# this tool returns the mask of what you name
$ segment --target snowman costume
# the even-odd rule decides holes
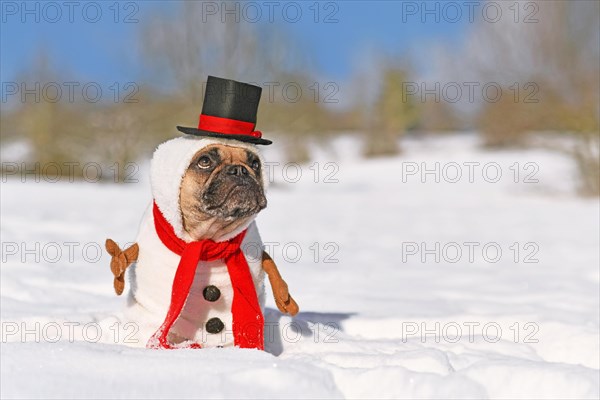
[[[184,229],[180,204],[180,189],[183,178],[195,154],[206,147],[217,144],[244,148],[256,154],[264,166],[264,161],[255,144],[270,144],[254,127],[260,92],[260,87],[209,76],[205,100],[198,129],[177,127],[185,136],[172,139],[158,146],[152,157],[150,176],[153,201],[145,212],[136,241],[139,246],[139,254],[136,261],[127,272],[131,288],[123,320],[135,323],[137,344],[150,348],[195,348],[236,346],[247,348],[264,349],[264,335],[265,273],[262,266],[263,245],[253,217],[235,231],[213,240],[194,241]],[[254,100],[240,103],[221,98],[217,101],[216,93],[239,93],[243,90],[254,93]],[[268,180],[262,168],[261,182],[264,190]]]
[[[145,213],[136,242],[140,249],[137,263],[129,269],[131,288],[129,296],[129,306],[126,311],[127,321],[140,321],[140,337],[150,339],[160,326],[168,312],[171,299],[174,279],[181,257],[169,249],[161,240],[157,232],[154,215],[154,205],[150,205]],[[199,261],[196,267],[193,282],[181,313],[169,332],[204,347],[230,346],[234,344],[232,306],[234,293],[227,266],[222,258],[211,261]],[[184,229],[179,204],[179,189],[183,177],[194,155],[202,149],[213,144],[232,145],[231,141],[213,138],[180,137],[161,144],[154,153],[151,164],[151,184],[154,203],[169,224],[178,238],[188,243],[193,241]],[[249,268],[261,313],[264,312],[265,290],[261,256],[264,249],[256,224],[253,219],[228,235],[217,239],[218,243],[227,241],[246,231],[240,248]],[[220,332],[210,333],[205,326],[211,319],[214,323],[220,321],[224,327]],[[220,294],[216,300],[205,295],[207,289],[217,289]],[[254,145],[239,142],[234,145],[259,153]],[[262,182],[268,182],[263,175]]]

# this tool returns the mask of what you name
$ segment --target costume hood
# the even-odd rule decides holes
[[[183,227],[179,197],[182,180],[195,154],[202,149],[214,144],[218,144],[242,148],[253,152],[259,157],[262,166],[261,174],[263,189],[267,187],[268,179],[265,173],[264,160],[257,147],[252,144],[235,140],[209,137],[184,136],[169,140],[159,145],[155,151],[151,162],[150,179],[153,198],[157,206],[165,218],[173,227],[176,235],[187,242],[192,241]],[[254,217],[245,224],[225,237],[218,239],[224,241],[234,237],[248,227],[253,221]]]

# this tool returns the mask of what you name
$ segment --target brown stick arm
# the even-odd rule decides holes
[[[125,285],[124,273],[129,265],[137,260],[139,252],[139,245],[136,243],[124,250],[121,250],[117,243],[116,243],[111,239],[107,239],[105,245],[106,249],[111,256],[110,268],[114,276],[114,281],[113,283],[114,289],[117,295],[122,295]]]
[[[262,266],[268,277],[272,288],[275,301],[277,306],[281,312],[289,314],[293,316],[297,314],[299,310],[298,305],[289,293],[288,286],[281,276],[275,263],[269,255],[269,254],[263,251],[262,258]]]

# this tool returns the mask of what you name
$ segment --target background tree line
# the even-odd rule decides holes
[[[442,98],[415,96],[407,91],[418,75],[408,62],[383,57],[376,67],[377,81],[366,83],[377,88],[374,96],[362,96],[357,79],[352,103],[340,108],[326,101],[327,91],[311,63],[310,50],[297,43],[284,29],[214,19],[200,24],[200,2],[183,2],[177,16],[178,24],[160,14],[141,25],[138,40],[147,68],[147,82],[140,82],[134,102],[52,102],[42,97],[38,103],[32,96],[4,107],[0,121],[2,143],[26,139],[30,150],[29,159],[38,162],[96,162],[108,164],[136,161],[150,153],[155,144],[174,135],[176,125],[196,126],[203,96],[201,79],[210,73],[250,82],[293,82],[305,91],[295,102],[285,98],[278,89],[273,99],[268,99],[264,90],[259,112],[259,128],[276,137],[290,161],[301,162],[309,160],[307,140],[319,141],[342,132],[364,136],[364,155],[370,157],[392,155],[401,152],[399,139],[408,132],[421,133],[474,130],[481,136],[483,147],[496,149],[535,146],[549,148],[568,154],[577,165],[582,195],[600,194],[599,133],[600,105],[599,2],[545,2],[541,8],[540,22],[535,24],[474,24],[461,54],[454,52],[432,60],[452,78],[498,83],[504,95],[496,102],[479,102],[468,111]],[[42,51],[36,63],[17,80],[31,86],[36,82],[58,82],[70,80],[52,64],[52,57]],[[537,89],[534,102],[524,101],[524,92],[515,98],[514,82],[533,82]],[[340,91],[336,98],[344,97],[342,83],[335,83]],[[320,91],[308,91],[316,82]],[[150,83],[161,82],[162,88]]]

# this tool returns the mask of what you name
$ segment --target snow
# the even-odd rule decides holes
[[[326,148],[313,151],[315,161],[301,166],[284,166],[275,144],[264,151],[273,173],[268,208],[257,218],[261,233],[302,311],[296,318],[281,315],[268,295],[266,352],[235,349],[152,351],[114,344],[115,330],[104,331],[96,342],[97,321],[119,310],[125,300],[113,294],[108,255],[95,255],[107,236],[123,244],[134,239],[142,213],[150,199],[146,163],[140,166],[139,183],[35,182],[34,177],[2,180],[1,201],[2,266],[1,271],[1,398],[532,398],[598,398],[600,394],[599,200],[576,197],[574,165],[564,156],[540,150],[489,152],[480,150],[474,135],[458,135],[405,139],[402,156],[362,161],[357,138],[347,136],[336,139]],[[421,176],[421,170],[434,168],[437,161],[440,169],[439,183],[433,174]],[[468,164],[474,166],[473,183],[467,178]],[[452,184],[458,165],[464,176]],[[497,183],[490,182],[498,169],[503,173]]]

